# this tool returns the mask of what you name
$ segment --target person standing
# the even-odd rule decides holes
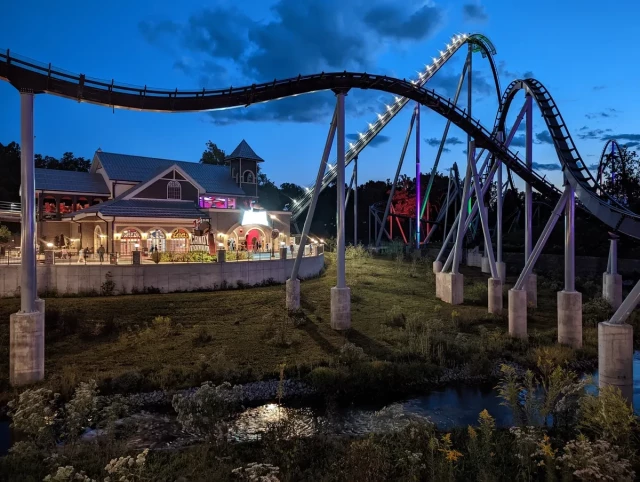
[[[81,246],[78,253],[78,263],[82,263],[84,259],[84,250]]]
[[[98,247],[99,260],[101,263],[105,261],[104,260],[105,249],[103,245],[100,245],[99,249]]]

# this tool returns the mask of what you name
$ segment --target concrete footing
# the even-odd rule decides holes
[[[576,348],[582,348],[582,294],[576,291],[570,292],[560,290],[557,294],[558,330],[558,342]]]
[[[508,325],[509,335],[513,337],[525,339],[527,338],[527,290],[517,290],[511,289],[508,293]]]
[[[300,279],[290,279],[292,278],[286,280],[286,306],[288,310],[298,310],[300,307]]]
[[[36,298],[35,302],[36,310],[41,313],[44,314],[45,312],[45,301],[44,299]]]
[[[491,274],[491,272],[489,258],[484,256],[481,259],[481,272],[484,273]]]
[[[498,273],[499,277],[504,285],[505,281],[506,283],[506,263],[504,262],[496,262],[496,266]]]
[[[331,289],[331,328],[335,330],[346,330],[351,328],[351,318],[350,287],[343,288],[333,287]]]
[[[501,315],[503,311],[503,299],[502,280],[494,278],[488,278],[488,312],[497,315]]]
[[[434,261],[432,265],[433,272],[434,274],[437,273],[441,272],[443,267],[443,263],[440,261]]]
[[[445,302],[454,305],[462,304],[464,299],[464,287],[463,282],[464,278],[462,274],[458,273],[441,273],[440,290],[440,298]]]
[[[436,298],[441,299],[442,299],[442,289],[443,281],[442,279],[445,274],[446,273],[440,272],[436,273],[435,274],[435,292]]]
[[[603,275],[603,282],[602,297],[611,305],[614,310],[618,309],[622,302],[622,276],[618,274],[609,274],[605,272]]]
[[[537,277],[534,273],[530,274],[525,282],[525,289],[527,293],[527,306],[531,308],[537,308]]]
[[[37,311],[30,313],[24,313],[20,312],[10,315],[10,383],[14,386],[33,384],[44,379],[44,363],[45,359],[44,344],[45,331],[44,318],[44,312]]]
[[[598,326],[598,357],[599,387],[602,388],[608,385],[618,387],[629,403],[633,403],[633,326],[626,324],[612,324],[608,322],[600,322]]]

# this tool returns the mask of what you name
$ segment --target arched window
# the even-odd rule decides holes
[[[243,177],[243,182],[246,183],[254,183],[254,175],[252,171],[248,170],[244,172]]]
[[[181,199],[181,186],[179,182],[174,180],[170,180],[167,186],[167,199]]]

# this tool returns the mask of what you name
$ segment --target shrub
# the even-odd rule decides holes
[[[359,362],[363,361],[367,359],[367,357],[362,348],[350,342],[346,342],[340,349],[339,356],[339,361],[347,365],[352,365]]]
[[[208,331],[205,326],[200,326],[194,337],[192,341],[194,346],[199,346],[204,345],[211,342],[213,339],[212,335]]]
[[[608,321],[613,313],[613,310],[610,304],[604,299],[600,297],[592,299],[583,304],[582,312],[585,325],[596,326],[599,322]]]
[[[361,243],[355,246],[351,245],[346,247],[345,252],[345,259],[350,260],[368,259],[371,258],[371,254]]]
[[[179,335],[182,327],[181,323],[175,323],[170,317],[164,316],[157,316],[152,320],[152,325],[153,329],[157,330],[162,336],[174,336]]]
[[[101,285],[101,294],[104,296],[110,296],[114,294],[115,288],[115,283],[113,280],[113,275],[109,270],[105,275],[105,281]]]
[[[386,318],[385,322],[388,326],[397,327],[404,327],[406,322],[406,318],[402,311],[401,307],[395,304],[386,314]]]

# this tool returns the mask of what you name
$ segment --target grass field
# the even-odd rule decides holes
[[[453,307],[435,299],[433,275],[430,262],[414,260],[358,258],[347,260],[347,281],[352,291],[352,329],[347,333],[334,332],[330,327],[330,287],[335,285],[335,261],[327,254],[327,268],[323,276],[301,283],[301,313],[288,317],[284,303],[284,285],[205,293],[184,293],[47,299],[46,384],[64,393],[70,393],[76,383],[93,377],[101,383],[111,383],[116,391],[131,391],[156,388],[173,388],[193,385],[212,378],[245,381],[277,376],[283,363],[288,376],[307,373],[316,366],[330,364],[347,340],[360,347],[371,360],[398,363],[420,360],[443,367],[453,366],[472,361],[479,356],[484,361],[506,356],[515,351],[525,355],[532,347],[555,344],[556,293],[539,282],[539,308],[529,312],[530,343],[524,344],[511,340],[504,334],[507,326],[505,297],[505,315],[497,318],[486,313],[486,277],[477,268],[465,269],[465,305]],[[0,378],[5,398],[13,395],[8,385],[9,315],[19,309],[19,299],[1,299],[0,304]],[[585,356],[595,356],[596,336],[594,328],[584,328]]]

